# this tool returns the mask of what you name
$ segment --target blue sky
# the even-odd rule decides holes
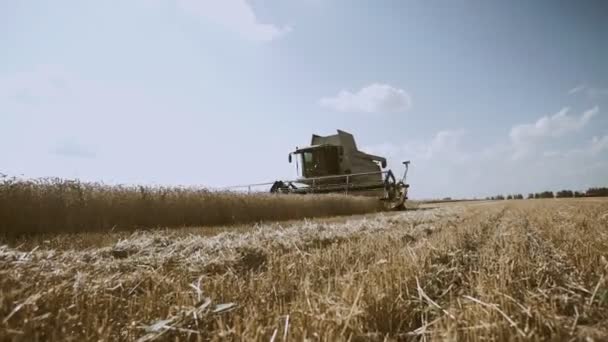
[[[412,160],[410,180],[412,197],[474,196],[608,185],[608,4],[604,1],[390,1],[286,0],[282,1],[232,0],[175,0],[61,1],[3,1],[0,7],[0,173],[30,177],[53,176],[114,183],[203,185],[215,187],[295,177],[294,164],[287,164],[287,153],[309,142],[311,133],[330,134],[341,128],[354,134],[362,150],[387,156],[390,165],[400,173],[400,160]]]

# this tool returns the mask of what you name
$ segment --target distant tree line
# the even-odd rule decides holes
[[[510,194],[506,196],[506,197],[502,195],[493,196],[489,197],[486,197],[486,200],[503,200],[508,199],[506,200],[520,199],[524,199],[523,195],[521,194]]]
[[[598,188],[589,188],[586,192],[585,196],[588,197],[600,197],[608,196],[608,188],[604,187],[600,187]]]
[[[527,195],[527,199],[557,198],[587,197],[608,197],[608,187],[598,187],[596,188],[588,188],[585,192],[568,190],[561,190],[554,193],[553,191],[546,191],[535,193],[530,193]],[[486,197],[486,200],[509,200],[524,199],[524,196],[521,194],[510,194],[506,196],[500,194],[495,196]]]

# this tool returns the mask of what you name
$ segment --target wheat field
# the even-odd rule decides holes
[[[136,231],[33,235],[29,238],[4,237],[0,249],[0,341],[150,341],[154,340],[187,341],[417,341],[421,340],[496,341],[598,341],[608,340],[608,201],[600,199],[564,199],[435,204],[404,212],[371,214],[348,217],[233,226]]]
[[[0,177],[0,234],[17,235],[27,233],[88,232],[143,229],[161,227],[165,228],[224,225],[342,215],[367,213],[381,210],[381,204],[376,198],[347,196],[337,194],[329,195],[293,196],[265,193],[244,193],[224,191],[213,191],[199,187],[127,186],[90,183],[55,178],[24,180]]]

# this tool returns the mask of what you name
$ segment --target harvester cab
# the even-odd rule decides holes
[[[290,154],[290,160],[292,155],[296,155],[296,162],[298,166],[301,165],[301,172],[300,176],[304,178],[320,177],[341,174],[340,165],[340,159],[343,158],[343,150],[341,146],[327,145],[318,145],[300,149],[298,149]]]
[[[391,170],[385,170],[387,163],[385,158],[379,156],[368,154],[358,150],[353,135],[344,131],[338,130],[337,134],[326,136],[313,135],[310,146],[299,148],[289,154],[288,159],[291,163],[295,157],[298,179],[291,181],[277,181],[272,185],[271,192],[290,193],[342,193],[378,197],[383,200],[388,209],[403,209],[407,194],[408,186],[405,182],[409,161],[404,162],[406,168],[403,179],[397,181]]]

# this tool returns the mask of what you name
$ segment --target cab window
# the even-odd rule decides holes
[[[313,156],[312,152],[304,152],[303,155],[304,163],[307,164],[312,163],[313,161]]]

